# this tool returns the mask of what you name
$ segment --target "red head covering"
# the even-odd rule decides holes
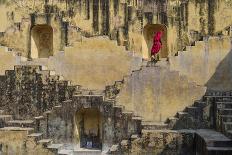
[[[158,33],[157,31],[153,39],[153,42],[158,41],[160,41],[162,36],[162,31],[158,31]]]

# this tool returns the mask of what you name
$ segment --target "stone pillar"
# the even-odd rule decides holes
[[[35,117],[35,125],[36,123],[35,128],[35,132],[40,132],[40,118],[39,117]]]
[[[120,28],[118,29],[118,33],[117,38],[119,46],[120,45],[124,45],[124,41],[126,40],[125,34],[125,30],[127,18],[127,14],[126,12],[127,8],[127,4],[125,3],[120,3],[119,7],[119,11],[118,16],[119,14],[119,21],[120,19],[119,24],[120,22],[119,26]]]
[[[101,22],[102,24],[102,17],[103,19],[101,8],[102,10],[101,3],[102,0],[99,0],[98,3],[99,8],[98,6],[99,10],[98,8],[98,25],[99,31],[98,29],[100,35],[102,32],[102,28],[103,30],[102,26]]]
[[[82,0],[81,7],[81,13],[82,19],[87,20],[89,19],[89,1],[87,0]]]
[[[110,13],[109,18],[109,33],[111,33],[113,31],[114,27],[114,18],[115,20],[114,11],[114,5],[113,0],[109,0],[109,15]]]
[[[47,111],[46,113],[45,111],[46,119],[46,137],[48,138],[50,136],[49,129],[49,117],[51,113],[51,111]]]
[[[93,28],[93,25],[93,20],[95,17],[93,13],[93,8],[94,10],[93,5],[93,1],[95,0],[88,0],[88,18],[89,16],[88,20],[90,20],[92,25]],[[92,30],[90,31],[94,32],[94,31],[92,27]]]
[[[93,0],[92,5],[93,5],[92,9],[93,11],[92,12],[92,16],[95,18],[92,18],[93,22],[93,32],[95,33],[99,33],[99,0]]]
[[[114,133],[114,124],[113,113],[112,102],[105,102],[101,105],[104,105],[99,109],[103,109],[101,111],[103,119],[102,124],[102,137],[103,135],[102,140],[102,150],[104,151],[108,151],[111,146],[113,145]]]
[[[100,12],[101,16],[99,17],[100,21],[100,30],[101,34],[106,35],[108,35],[109,31],[109,24],[110,14],[109,7],[110,3],[109,5],[109,0],[100,0]]]

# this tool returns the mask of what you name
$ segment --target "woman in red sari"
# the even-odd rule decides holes
[[[156,32],[153,38],[153,45],[151,49],[151,60],[154,61],[155,61],[157,55],[161,49],[162,47],[161,36],[162,38],[162,31],[157,31],[159,32]]]

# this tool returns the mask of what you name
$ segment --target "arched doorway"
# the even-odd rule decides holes
[[[48,57],[53,55],[53,30],[51,26],[45,24],[43,25],[38,25],[34,26],[31,30],[31,58],[48,58]]]
[[[168,53],[167,38],[167,27],[165,25],[161,24],[148,24],[144,27],[143,34],[145,42],[143,46],[143,57],[149,59],[151,56],[150,52],[153,44],[153,37],[155,33],[159,31],[163,31],[162,40],[162,48],[160,52],[159,53],[160,58],[164,58],[168,57]]]
[[[84,148],[88,148],[90,149],[92,148],[101,149],[102,145],[102,116],[99,110],[95,108],[90,108],[86,109],[82,109],[77,112],[75,117],[75,121],[76,127],[75,132],[77,136],[78,142],[79,140],[80,147]]]

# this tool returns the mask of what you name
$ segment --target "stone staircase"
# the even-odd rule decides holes
[[[43,111],[40,115],[35,115],[33,120],[23,119],[15,119],[15,115],[10,115],[2,109],[1,112],[1,130],[22,131],[28,131],[28,139],[34,139],[35,143],[40,145],[54,152],[62,154],[69,152],[71,152],[70,154],[80,153],[81,149],[65,149],[62,144],[52,142],[52,139],[49,138],[49,134],[45,132],[40,132],[43,124],[47,125],[51,115],[56,114],[62,114],[63,112],[67,113],[67,110],[77,109],[87,107],[101,107],[109,112],[113,112],[115,123],[114,121],[115,135],[115,140],[109,150],[109,153],[117,153],[121,151],[127,151],[131,146],[135,142],[142,138],[142,140],[146,134],[157,133],[157,135],[161,135],[170,133],[175,135],[184,132],[184,131],[179,132],[178,129],[186,129],[185,134],[192,134],[192,129],[205,128],[209,127],[208,120],[202,114],[204,109],[211,104],[211,100],[216,101],[219,106],[218,110],[219,118],[223,118],[223,121],[217,124],[222,124],[221,129],[228,134],[230,133],[230,119],[226,119],[230,116],[230,108],[229,103],[231,96],[230,92],[222,92],[225,94],[209,93],[207,92],[201,100],[196,101],[193,105],[189,106],[182,112],[177,112],[176,116],[168,118],[166,122],[154,122],[144,121],[143,118],[134,113],[125,109],[124,105],[119,105],[115,100],[120,92],[125,83],[125,79],[121,81],[117,81],[112,85],[107,86],[104,91],[87,90],[81,89],[80,85],[75,91],[75,86],[67,84],[70,82],[62,80],[60,81],[62,84],[66,83],[66,85],[58,85],[62,91],[59,93],[61,104],[56,104]],[[42,70],[45,67],[31,66],[16,66],[15,70],[28,71],[32,68],[36,69],[36,72],[40,75],[42,82],[50,85],[48,90],[52,90],[52,82],[54,87],[54,85],[59,84],[59,77],[54,71]],[[85,98],[87,99],[91,98],[95,101],[100,101],[99,103],[91,102],[91,104],[81,101]],[[12,71],[6,71],[6,76],[12,76]],[[87,152],[90,154],[96,151],[82,150],[82,153]],[[68,85],[70,90],[68,94],[67,87]],[[223,110],[221,105],[225,106]],[[49,127],[45,130],[48,131]],[[44,138],[43,135],[47,135]]]
[[[217,153],[221,154],[226,153],[232,153],[231,128],[231,122],[230,103],[232,96],[230,91],[225,92],[213,91],[207,91],[205,95],[199,100],[195,101],[193,105],[188,107],[182,112],[177,112],[176,116],[168,118],[165,123],[160,123],[148,122],[142,121],[142,129],[140,135],[133,135],[127,140],[123,140],[119,143],[112,146],[109,153],[115,154],[119,154],[125,152],[135,153],[139,150],[134,150],[133,146],[142,149],[140,152],[145,150],[149,152],[149,149],[158,150],[162,148],[168,152],[169,148],[175,153],[190,154],[191,148],[187,149],[187,152],[181,152],[186,151],[185,148],[186,147],[197,144],[197,150],[192,150],[193,151],[209,153],[213,154]],[[213,113],[211,112],[215,107],[217,112]],[[173,148],[170,148],[170,143],[173,143]],[[164,139],[168,136],[172,138]],[[158,140],[159,138],[159,143],[154,143]],[[197,139],[193,140],[195,136]],[[157,146],[159,148],[152,148]],[[216,120],[212,120],[213,117]],[[214,131],[218,130],[219,132]],[[189,139],[186,141],[184,140]]]
[[[48,101],[46,108],[41,110],[38,109],[39,114],[32,114],[31,119],[27,119],[28,117],[26,114],[24,118],[13,113],[9,109],[5,107],[0,107],[8,110],[1,110],[1,114],[0,117],[2,122],[1,125],[1,130],[19,131],[24,130],[28,130],[28,136],[29,142],[32,138],[35,144],[40,144],[45,147],[53,151],[56,150],[56,152],[60,151],[67,152],[68,150],[63,149],[61,144],[52,143],[52,139],[49,139],[49,121],[51,115],[56,114],[61,115],[69,110],[87,107],[91,105],[82,103],[81,99],[86,98],[91,98],[94,100],[98,100],[102,101],[98,103],[100,107],[105,108],[106,111],[112,111],[117,119],[115,119],[114,125],[119,123],[127,126],[114,126],[118,131],[116,137],[120,139],[123,137],[129,138],[133,134],[140,134],[141,130],[141,118],[134,114],[130,111],[125,111],[124,107],[119,105],[115,105],[114,96],[110,95],[111,90],[102,91],[98,91],[81,89],[76,89],[77,86],[69,85],[59,85],[62,84],[68,83],[68,81],[60,80],[60,77],[52,71],[46,70],[41,69],[45,67],[37,66],[28,66],[15,66],[14,70],[10,71],[11,70],[6,71],[6,75],[5,79],[13,79],[12,83],[6,84],[7,89],[9,94],[11,94],[12,89],[10,89],[15,83],[18,87],[19,85],[13,81],[16,80],[20,80],[17,82],[21,83],[22,88],[28,84],[27,82],[23,83],[24,76],[30,79],[36,78],[36,83],[40,85],[34,86],[40,88],[40,87],[44,89],[41,94],[45,91],[51,96],[55,96],[57,95],[50,94],[54,87],[60,87],[56,93],[58,92],[57,101],[58,104],[53,104],[53,102],[50,106]],[[117,81],[112,88],[114,88],[113,94],[116,94],[115,88],[119,89],[123,82],[121,81]],[[77,152],[80,153],[81,151],[80,149],[72,150],[73,153]],[[46,125],[45,132],[41,132],[43,127],[42,125]],[[91,153],[91,150],[82,150],[82,152],[86,152]],[[128,128],[126,133],[121,129]],[[13,114],[8,116],[7,113]],[[6,81],[0,81],[4,83]]]
[[[1,131],[27,131],[28,135],[28,137],[25,141],[25,145],[29,140],[29,147],[31,142],[32,143],[36,146],[36,145],[40,145],[53,151],[58,151],[58,146],[62,146],[59,144],[54,144],[52,143],[52,139],[47,138],[46,139],[47,135],[43,137],[44,133],[40,133],[38,129],[39,123],[42,120],[47,119],[49,112],[48,110],[52,108],[53,107],[46,106],[47,109],[43,109],[41,114],[43,115],[36,116],[36,113],[30,117],[34,119],[27,119],[20,117],[15,114],[11,112],[7,108],[3,106],[3,107],[1,105],[1,108],[6,108],[8,110],[1,110],[1,116],[0,114],[1,122]],[[37,73],[34,76],[37,84],[40,82],[38,77],[41,77],[41,81],[43,81],[43,90],[49,90],[53,91],[57,92],[58,97],[57,98],[57,103],[60,99],[60,101],[64,100],[66,94],[68,98],[69,97],[72,96],[72,92],[75,90],[76,86],[75,86],[68,84],[68,81],[61,80],[59,76],[54,73],[53,71],[43,70],[41,69],[44,67],[36,66],[15,66],[14,70],[9,71],[11,70],[6,71],[6,73],[4,80],[0,82],[7,82],[7,79],[9,79],[13,78],[13,81],[10,80],[11,83],[6,84],[6,87],[1,87],[1,93],[6,88],[5,92],[11,94],[12,92],[13,91],[9,88],[16,83],[15,82],[14,80],[19,79],[20,79],[20,73],[18,72],[22,71],[22,75],[27,76],[27,78],[33,79],[33,74],[37,69]],[[21,84],[25,86],[24,87],[29,83],[26,82]],[[54,91],[53,87],[58,87]],[[20,80],[23,80],[22,76]],[[14,78],[12,77],[16,77],[16,79]],[[52,98],[52,94],[50,94],[51,96]],[[38,110],[36,111],[40,111],[42,110]],[[21,82],[23,81],[18,80]],[[47,86],[48,88],[45,87]],[[47,92],[50,93],[49,91]],[[32,117],[35,116],[34,118]]]
[[[171,117],[165,122],[152,122],[142,121],[142,117],[139,116],[131,111],[127,111],[124,106],[115,104],[115,95],[114,94],[118,93],[112,93],[113,97],[111,96],[106,99],[102,101],[108,103],[112,106],[114,111],[120,116],[118,121],[124,122],[122,118],[126,118],[132,120],[133,124],[138,124],[140,130],[137,131],[132,134],[127,132],[125,136],[119,138],[120,143],[112,145],[110,152],[114,153],[118,151],[122,146],[127,147],[130,143],[130,138],[135,140],[140,137],[142,132],[147,131],[157,130],[156,131],[167,129],[165,130],[174,129],[181,128],[181,129],[185,128],[190,129],[195,128],[199,128],[199,123],[204,118],[200,114],[202,113],[202,109],[206,107],[209,104],[203,100],[196,101],[193,106],[188,106],[184,112],[178,112],[175,117]],[[35,116],[35,120],[13,120],[11,115],[1,115],[0,118],[3,118],[4,129],[11,129],[17,127],[19,131],[25,127],[28,127],[41,120],[45,117],[43,116]],[[222,131],[228,134],[231,132],[232,123],[230,122],[231,108],[229,103],[224,102],[219,104],[224,108],[218,108],[217,110],[219,114],[219,120],[223,120],[220,122],[222,125]],[[67,103],[69,104],[73,104],[73,100],[76,100],[81,97],[95,97],[97,94],[92,94],[92,90],[86,93],[89,95],[83,94],[83,90],[79,90],[78,94],[65,98],[69,100],[63,100],[61,105],[56,105],[51,107],[48,111],[44,111],[46,117],[47,116],[56,112],[65,107],[67,107]],[[28,137],[36,137],[41,140],[37,141],[48,147],[49,145],[51,150],[52,149],[58,150],[61,146],[60,144],[52,144],[50,139],[44,139],[38,138],[42,136],[40,133],[33,133]],[[54,75],[51,71],[47,70],[42,70],[44,71],[39,71],[43,78],[43,82],[49,79],[49,81],[55,81],[59,80],[60,76]],[[169,61],[163,59],[154,66],[159,68],[164,66],[170,61],[171,63],[174,58],[169,58]],[[121,82],[116,82],[113,86],[109,86],[110,89],[113,88],[113,91],[116,92],[121,91],[118,89],[114,89],[129,78],[128,76]],[[183,126],[175,125],[179,122],[183,122],[183,120],[190,121],[190,123],[182,123]],[[144,66],[139,70],[134,70],[131,76],[142,70]],[[104,94],[100,94],[98,97],[104,98],[107,93],[111,92],[112,90]],[[80,47],[81,42],[74,45],[73,48]],[[183,52],[182,55],[188,55],[188,52]],[[200,41],[195,44],[200,46]],[[89,42],[87,38],[83,40]],[[67,83],[67,81],[62,81],[62,83]],[[187,47],[188,50],[193,47]],[[74,105],[70,105],[72,107],[76,104],[74,101]],[[196,82],[191,84],[196,85]],[[225,100],[226,96],[222,99]],[[207,127],[205,124],[202,126]],[[192,120],[197,122],[191,122]],[[115,45],[116,43],[111,42]],[[72,47],[67,47],[67,49]],[[124,50],[123,48],[119,50]],[[40,62],[38,60],[38,65]],[[152,67],[148,65],[147,67]],[[221,98],[220,96],[217,98]],[[195,125],[191,125],[195,123]]]
[[[74,95],[70,95],[67,99],[62,101],[62,104],[58,104],[43,112],[43,115],[35,116],[33,120],[13,120],[11,116],[5,115],[1,115],[5,120],[5,127],[2,129],[17,130],[24,128],[29,130],[29,127],[32,127],[31,130],[35,130],[35,133],[31,133],[27,136],[31,138],[33,137],[36,141],[36,143],[41,144],[46,147],[53,150],[62,150],[64,152],[68,150],[62,149],[61,144],[52,144],[52,140],[48,138],[42,139],[42,133],[36,131],[41,131],[40,126],[41,122],[45,121],[54,113],[61,113],[62,109],[66,111],[67,109],[72,108],[70,109],[77,108],[81,102],[79,103],[76,101],[80,101],[81,98],[102,98],[103,103],[108,104],[109,112],[111,108],[117,118],[115,124],[119,123],[121,125],[114,127],[119,131],[116,135],[117,139],[116,141],[121,143],[119,144],[115,144],[111,146],[110,152],[116,152],[115,148],[118,148],[122,146],[126,147],[131,141],[126,139],[136,139],[140,137],[141,133],[145,131],[149,131],[165,129],[171,129],[170,123],[158,123],[142,121],[143,119],[137,115],[136,115],[131,111],[126,111],[123,105],[115,104],[115,99],[117,95],[122,87],[124,81],[116,81],[114,85],[110,86],[107,86],[105,92],[97,92],[93,90],[76,90]],[[42,70],[39,69],[37,72],[42,75],[41,81],[49,83],[48,80],[55,81],[59,80],[59,76],[55,75],[54,71]],[[16,66],[15,69],[23,67],[28,68],[32,66]],[[182,112],[178,112],[177,118],[181,116]],[[84,107],[89,105],[82,104],[83,108]],[[126,129],[127,133],[124,133]],[[49,133],[44,133],[47,135]],[[78,152],[78,150],[75,151]]]
[[[213,112],[215,112],[215,116],[213,118],[214,127],[219,131],[223,133],[229,137],[232,138],[231,133],[232,128],[231,123],[232,114],[231,112],[232,106],[231,101],[232,103],[232,95],[231,91],[228,91],[224,92],[211,92],[204,96],[204,100],[209,100],[207,101],[211,104]]]
[[[176,116],[174,117],[170,117],[165,123],[149,122],[142,121],[142,118],[137,116],[137,114],[133,116],[133,113],[130,111],[123,111],[126,109],[122,106],[115,105],[114,107],[115,111],[121,111],[118,113],[122,113],[126,117],[130,117],[138,120],[142,123],[141,124],[143,131],[131,135],[127,141],[128,137],[127,135],[126,138],[122,138],[120,143],[116,144],[111,147],[110,152],[114,153],[118,151],[120,147],[127,147],[131,143],[129,139],[133,139],[135,140],[140,137],[140,134],[146,131],[151,132],[149,131],[155,130],[156,132],[162,130],[166,129],[166,130],[178,128],[179,125],[175,127],[178,121],[179,122],[184,122],[181,120],[186,120],[191,122],[189,123],[184,123],[185,127],[183,128],[197,128],[198,124],[201,120],[203,116],[199,115],[202,111],[202,109],[200,108],[207,106],[207,103],[203,100],[199,100],[201,101],[196,101],[193,106],[188,106],[184,112],[178,112]],[[219,113],[221,113],[221,117],[227,121],[229,122],[223,122],[224,125],[223,130],[228,131],[225,133],[229,134],[230,132],[230,121],[227,120],[228,116],[229,118],[230,112],[229,103],[227,103],[226,109],[218,109]],[[27,126],[28,122],[28,120],[12,120],[7,122],[8,129],[12,129],[16,126],[22,126],[17,129],[17,130],[21,130],[23,126]],[[43,70],[45,71],[41,71],[41,74],[43,74],[43,77],[49,76],[50,81],[51,80],[55,80],[60,78],[52,73],[53,71]],[[156,67],[161,67],[167,63],[167,61],[166,60],[162,60],[156,64]],[[48,113],[52,113],[56,108],[56,110],[62,108],[62,105],[58,105],[53,107],[52,110]],[[197,125],[192,127],[192,118],[198,120],[198,123],[194,123]],[[4,116],[0,116],[5,119],[9,119],[13,116],[7,115]],[[50,140],[42,140],[41,143],[46,143],[50,144]],[[120,85],[120,81],[117,81],[113,87]],[[116,89],[115,88],[114,92],[118,92],[120,90]],[[39,134],[35,133],[37,134],[31,135],[32,136],[38,136]],[[54,146],[50,148],[56,147],[55,148],[59,146],[57,145],[52,145]],[[134,70],[132,74],[138,72]],[[46,77],[42,80],[46,81]],[[148,67],[152,67],[149,64],[148,65]],[[128,115],[132,115],[132,117],[130,116]],[[128,75],[127,77],[124,78],[128,78]],[[143,69],[138,70],[139,71]],[[123,80],[126,81],[126,79]],[[222,116],[225,115],[227,116]],[[15,125],[10,125],[13,124]]]

